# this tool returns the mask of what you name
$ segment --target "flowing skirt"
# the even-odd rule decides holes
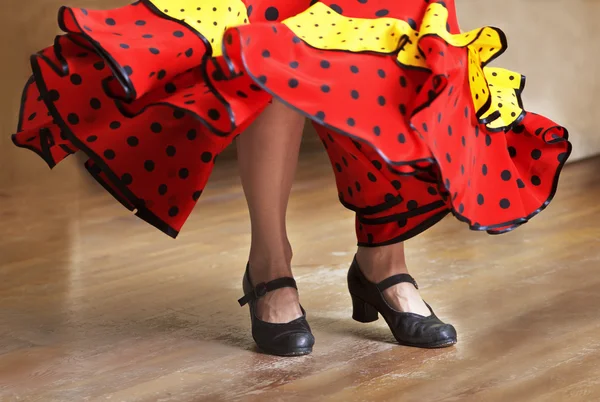
[[[54,44],[31,57],[32,75],[24,89],[19,127],[13,138],[15,145],[35,151],[52,167],[71,154],[83,151],[89,158],[84,166],[103,187],[137,216],[175,238],[203,192],[218,155],[275,99],[311,119],[331,159],[341,204],[356,212],[356,228],[359,246],[378,246],[403,241],[424,231],[450,213],[473,229],[495,234],[507,232],[528,221],[547,206],[556,192],[559,174],[571,151],[567,130],[547,118],[524,110],[521,97],[526,78],[518,73],[487,65],[507,50],[506,36],[497,28],[485,27],[461,34],[453,1],[324,0],[320,2],[277,0],[143,0],[116,10],[91,10],[63,7],[59,13],[59,25],[65,34],[55,38]]]

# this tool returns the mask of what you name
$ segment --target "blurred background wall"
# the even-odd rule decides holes
[[[509,37],[509,51],[501,57],[499,65],[521,72],[529,78],[524,97],[526,107],[530,110],[545,114],[569,128],[574,146],[573,160],[600,153],[600,131],[595,123],[598,105],[595,101],[595,95],[600,92],[600,81],[596,75],[600,54],[598,46],[600,26],[595,18],[600,15],[600,0],[457,0],[462,29],[467,30],[483,25],[492,25],[502,28]],[[0,51],[3,57],[0,67],[0,194],[11,185],[24,181],[64,182],[72,181],[75,186],[84,173],[73,167],[81,161],[73,158],[64,162],[51,174],[43,162],[30,151],[18,149],[11,144],[10,135],[15,129],[22,87],[29,75],[28,55],[47,46],[58,31],[56,24],[56,12],[62,4],[91,8],[109,8],[127,4],[127,0],[3,0],[0,15]],[[308,127],[304,149],[320,146],[313,131]],[[230,150],[227,155],[234,156]]]

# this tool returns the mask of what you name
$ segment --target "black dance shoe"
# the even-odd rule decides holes
[[[271,323],[260,320],[256,314],[256,302],[267,293],[282,288],[289,287],[297,289],[295,279],[288,277],[279,278],[266,283],[260,283],[253,287],[249,274],[249,265],[245,272],[243,283],[243,288],[245,295],[238,301],[241,306],[249,304],[252,328],[252,336],[259,349],[266,353],[278,356],[299,356],[311,354],[315,341],[309,325],[306,319],[306,311],[301,307],[303,316],[287,323]]]
[[[403,282],[411,283],[418,289],[416,281],[408,274],[401,274],[390,277],[377,284],[370,282],[361,271],[355,257],[348,273],[348,285],[353,305],[353,319],[362,323],[375,322],[378,318],[378,313],[383,316],[397,341],[401,345],[424,348],[442,348],[457,344],[457,334],[455,329],[451,324],[446,324],[439,319],[428,304],[427,305],[432,314],[426,317],[418,314],[397,311],[388,304],[384,297],[383,292],[390,287]]]

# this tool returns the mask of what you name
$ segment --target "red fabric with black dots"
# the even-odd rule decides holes
[[[378,246],[404,241],[424,231],[450,212],[476,230],[501,233],[519,226],[546,207],[555,194],[559,173],[571,150],[566,130],[544,117],[528,112],[513,128],[493,133],[477,121],[471,99],[466,48],[454,48],[438,37],[422,37],[420,44],[427,52],[428,71],[401,68],[394,55],[318,50],[306,44],[280,22],[305,10],[316,1],[246,0],[250,24],[231,28],[224,33],[224,56],[211,57],[210,42],[184,23],[168,18],[143,2],[112,10],[60,9],[59,24],[66,35],[57,37],[55,44],[32,57],[33,76],[25,87],[18,131],[12,138],[16,145],[37,152],[51,167],[78,150],[89,156],[86,168],[109,193],[141,218],[173,237],[178,234],[206,185],[218,154],[243,132],[274,98],[312,119],[331,160],[341,204],[356,212],[356,230],[359,245]],[[360,18],[389,17],[403,19],[417,29],[430,1],[348,0],[324,0],[325,4],[344,16]],[[452,0],[444,2],[449,11],[448,30],[460,33]]]

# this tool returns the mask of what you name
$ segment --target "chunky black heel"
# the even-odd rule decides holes
[[[306,319],[306,312],[300,305],[303,316],[285,324],[264,322],[255,315],[256,301],[270,292],[282,288],[289,287],[297,289],[296,283],[294,279],[289,277],[279,278],[266,283],[260,283],[253,287],[249,274],[249,266],[247,266],[243,281],[243,288],[245,296],[238,300],[240,307],[249,304],[252,328],[252,336],[259,349],[266,353],[279,356],[297,356],[306,355],[312,352],[315,340],[308,323]]]
[[[390,307],[384,297],[383,292],[390,287],[403,282],[411,283],[418,289],[416,281],[408,274],[395,275],[377,284],[370,282],[361,271],[355,258],[348,272],[348,287],[352,298],[353,308],[353,319],[362,323],[377,321],[379,313],[383,316],[399,344],[407,346],[426,348],[440,348],[454,345],[457,341],[457,335],[454,327],[441,321],[434,313],[430,306],[427,305],[432,314],[426,317],[418,314],[400,312]]]
[[[373,322],[378,320],[379,316],[378,311],[373,307],[367,303],[356,297],[352,296],[353,312],[352,318],[356,321],[363,323],[368,323]]]

